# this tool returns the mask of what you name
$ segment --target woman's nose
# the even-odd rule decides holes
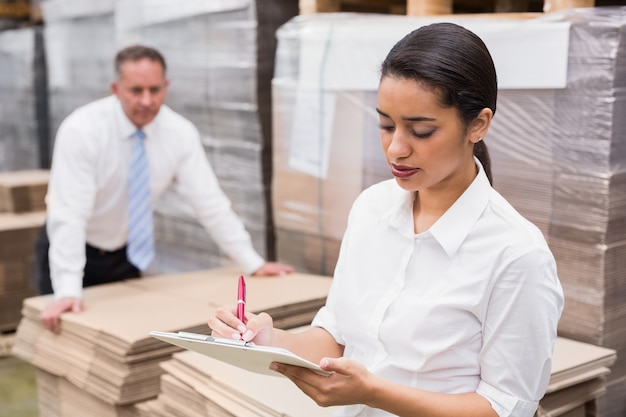
[[[411,154],[411,148],[408,136],[408,132],[403,129],[395,129],[390,135],[389,142],[386,148],[386,153],[389,160],[401,158],[405,157]]]

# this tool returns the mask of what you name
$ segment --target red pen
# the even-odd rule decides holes
[[[246,293],[246,289],[245,280],[242,274],[239,278],[238,284],[237,307],[237,318],[245,324],[245,315]]]

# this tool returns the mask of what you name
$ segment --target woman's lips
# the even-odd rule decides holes
[[[393,175],[397,178],[406,178],[410,177],[420,171],[420,169],[406,166],[392,164],[391,167],[391,171]]]

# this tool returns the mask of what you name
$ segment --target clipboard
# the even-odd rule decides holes
[[[278,362],[308,368],[323,376],[327,376],[332,373],[323,370],[316,364],[298,356],[288,350],[281,348],[257,345],[253,343],[224,338],[220,338],[202,334],[186,332],[170,332],[152,331],[148,334],[155,338],[188,350],[194,351],[221,361],[255,373],[276,376],[284,376],[270,369],[271,362]]]

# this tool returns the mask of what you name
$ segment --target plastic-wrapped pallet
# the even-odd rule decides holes
[[[617,350],[617,360],[608,379],[606,399],[601,402],[601,416],[610,417],[623,416],[626,409],[623,393],[626,389],[626,263],[626,136],[625,101],[626,17],[619,8],[578,9],[531,20],[482,19],[461,17],[415,18],[404,16],[366,16],[346,14],[303,16],[292,20],[278,31],[277,66],[274,81],[274,216],[277,228],[278,256],[302,269],[331,274],[350,205],[359,191],[374,182],[391,177],[380,148],[375,108],[379,66],[391,46],[412,29],[441,19],[452,20],[474,31],[484,39],[493,56],[499,76],[499,97],[496,115],[486,141],[492,156],[495,188],[543,231],[555,255],[566,298],[565,310],[558,329],[563,336]]]
[[[271,128],[271,113],[270,86],[274,63],[275,29],[297,13],[297,3],[278,0],[256,1],[247,0],[195,1],[174,2],[158,0],[123,0],[117,2],[115,16],[117,41],[120,46],[139,42],[154,46],[166,56],[171,83],[168,104],[187,117],[199,128],[208,159],[216,173],[222,187],[233,203],[233,207],[243,220],[252,237],[255,248],[266,257],[273,256],[273,237],[269,206],[269,195]],[[158,268],[163,271],[215,266],[220,264],[220,252],[193,217],[189,208],[170,195],[164,199],[157,211],[157,238],[162,254]],[[217,254],[216,259],[210,259],[207,254]]]
[[[37,124],[35,109],[34,61],[35,45],[35,28],[22,28],[2,31],[0,33],[0,95],[2,99],[0,103],[0,171],[11,171],[23,169],[38,168]]]
[[[45,22],[44,39],[48,72],[48,84],[51,132],[53,137],[64,118],[76,108],[89,102],[110,94],[110,84],[113,78],[113,58],[116,51],[114,31],[114,0],[91,1],[79,0],[45,0],[40,3]]]
[[[273,202],[279,257],[302,268],[323,273],[331,273],[336,259],[338,246],[344,231],[348,212],[353,200],[362,189],[391,175],[380,146],[376,97],[380,64],[393,44],[411,30],[442,18],[419,18],[403,16],[348,14],[301,15],[278,30],[277,66],[273,83],[274,117],[274,165]],[[470,18],[457,17],[456,21],[479,33],[490,46],[499,72],[500,88],[508,90],[532,89],[549,98],[554,95],[551,88],[565,86],[568,23]],[[530,138],[525,137],[523,142],[498,146],[504,153],[515,153],[517,149],[542,141],[542,137]],[[533,155],[528,159],[541,168],[549,155]],[[491,134],[493,141],[487,140],[488,145],[499,145],[499,136]],[[524,54],[539,54],[542,59],[529,61]],[[541,195],[534,203],[542,206],[546,200]],[[533,177],[546,178],[544,169]],[[515,53],[507,46],[516,41]],[[543,218],[544,230],[549,222]]]

